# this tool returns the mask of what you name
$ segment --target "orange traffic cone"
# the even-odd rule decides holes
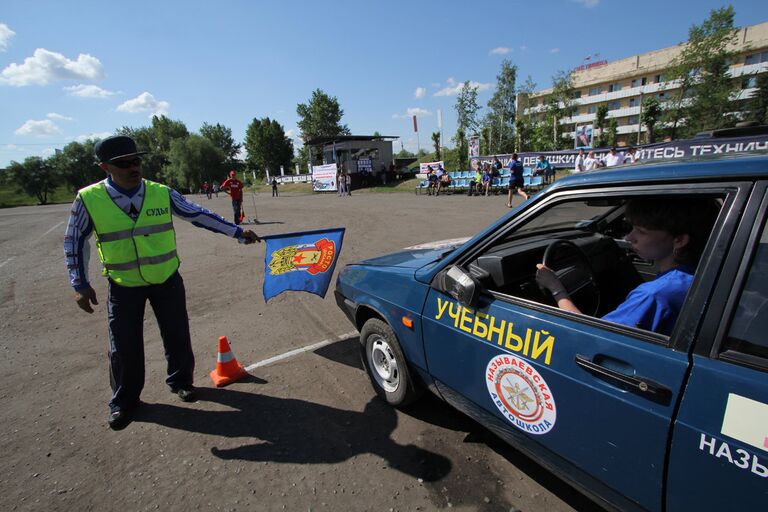
[[[248,374],[244,367],[237,361],[231,350],[226,336],[220,336],[218,342],[218,352],[216,369],[211,372],[210,376],[216,387],[223,387],[244,377]]]

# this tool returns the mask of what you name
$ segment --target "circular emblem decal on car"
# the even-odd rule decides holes
[[[554,428],[556,420],[556,408],[554,398],[546,382],[536,369],[520,358],[509,355],[499,355],[489,361],[486,372],[486,382],[489,393],[494,403],[503,416],[516,427],[526,432],[537,435],[545,434]]]

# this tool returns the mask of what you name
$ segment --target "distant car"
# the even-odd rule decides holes
[[[587,494],[604,508],[624,510],[764,510],[768,501],[768,199],[768,159],[765,155],[645,165],[584,173],[562,178],[473,238],[429,244],[348,265],[339,274],[335,291],[337,303],[360,332],[362,357],[376,393],[395,407],[411,403],[427,388]],[[637,284],[654,279],[657,271],[652,262],[638,258],[623,239],[629,228],[623,213],[628,199],[652,196],[677,200],[683,195],[716,200],[720,210],[670,336],[603,320],[601,316],[617,307]],[[543,261],[555,271],[584,315],[561,310],[535,280],[536,264]]]

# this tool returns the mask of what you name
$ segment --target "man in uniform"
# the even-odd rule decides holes
[[[220,189],[230,194],[232,202],[234,217],[234,223],[239,226],[242,215],[242,197],[243,183],[237,179],[235,171],[230,171],[228,180],[227,178],[221,185]]]
[[[94,146],[99,167],[107,173],[106,179],[80,190],[73,204],[64,241],[65,256],[71,284],[75,290],[75,299],[79,307],[89,313],[93,313],[92,305],[98,304],[95,292],[89,283],[87,274],[89,253],[88,238],[95,233],[99,257],[103,265],[103,273],[109,280],[107,306],[108,311],[110,376],[112,395],[109,405],[108,424],[115,430],[125,427],[131,420],[131,415],[140,402],[145,372],[144,363],[143,324],[146,301],[150,302],[158,322],[168,364],[166,384],[184,401],[194,401],[196,391],[193,385],[194,359],[190,338],[184,283],[178,271],[180,261],[176,252],[176,236],[172,220],[172,215],[204,228],[250,243],[261,240],[253,231],[245,231],[198,205],[190,202],[176,190],[142,178],[141,157],[145,152],[138,151],[134,140],[126,136],[113,136],[100,141]]]

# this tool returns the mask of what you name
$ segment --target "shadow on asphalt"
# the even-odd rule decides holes
[[[463,442],[484,444],[507,460],[523,473],[576,510],[600,510],[594,502],[523,453],[516,449],[474,420],[460,412],[430,392],[425,392],[423,397],[416,402],[401,410],[402,413],[429,424],[445,429],[458,432],[466,432]],[[313,352],[337,363],[357,368],[365,372],[360,357],[358,336],[331,344]],[[375,393],[371,387],[371,395]]]
[[[390,438],[397,424],[396,411],[375,397],[370,401],[363,412],[345,410],[301,400],[275,397],[226,389],[199,388],[199,401],[213,402],[231,408],[226,411],[208,411],[165,404],[146,404],[136,411],[133,421],[152,423],[180,430],[228,438],[245,438],[249,444],[229,449],[211,448],[212,454],[218,458],[303,464],[339,463],[361,454],[369,453],[380,456],[394,469],[428,482],[440,480],[451,471],[451,463],[448,458],[413,445],[400,445]]]

